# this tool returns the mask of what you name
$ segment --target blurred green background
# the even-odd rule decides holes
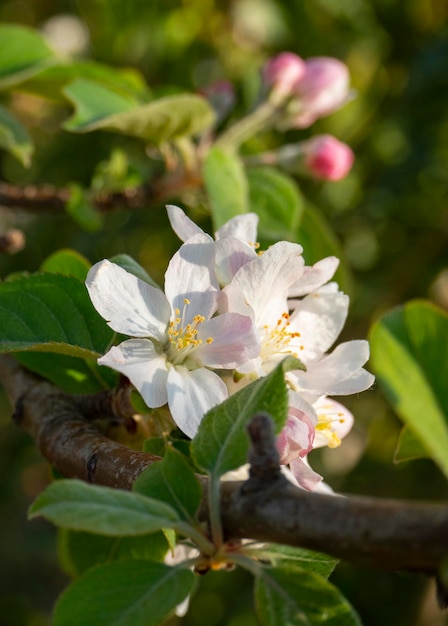
[[[40,28],[57,44],[66,46],[71,42],[77,55],[117,66],[139,68],[155,94],[181,90],[196,91],[215,80],[228,79],[234,83],[238,98],[235,116],[249,109],[255,100],[262,62],[279,51],[290,50],[304,57],[325,55],[338,57],[348,64],[356,97],[336,114],[318,121],[310,130],[257,137],[258,148],[271,148],[319,133],[331,133],[352,146],[356,154],[355,168],[346,179],[337,183],[298,181],[308,201],[318,207],[335,231],[352,274],[350,316],[342,338],[364,338],[372,321],[391,307],[413,297],[429,298],[448,309],[448,5],[445,0],[176,0],[35,0],[0,2],[0,20]],[[47,623],[53,602],[67,581],[57,566],[55,530],[41,521],[26,522],[26,507],[48,481],[49,471],[30,439],[10,422],[11,409],[3,397],[0,421],[0,505],[0,626],[41,626]],[[376,388],[344,401],[355,414],[357,424],[340,449],[313,453],[312,464],[337,491],[410,499],[442,499],[448,496],[447,484],[430,460],[393,465],[393,454],[400,424]],[[21,227],[27,236],[27,248],[13,256],[0,258],[0,277],[17,270],[35,271],[46,256],[62,247],[75,248],[93,262],[120,252],[131,254],[159,280],[178,242],[172,234],[163,207],[152,206],[146,210],[108,213],[101,231],[88,235],[66,215],[31,215],[17,210],[0,212],[0,228]],[[10,156],[1,155],[2,179],[15,184],[50,183],[61,186],[74,181],[89,184],[96,166],[118,146],[126,151],[136,171],[144,176],[149,166],[139,142],[99,131],[80,137],[57,129],[71,108],[57,106],[30,96],[18,96],[14,104],[38,146],[32,167],[26,170]],[[342,564],[332,578],[358,610],[365,626],[440,626],[445,617],[435,609],[434,589],[425,579],[403,574],[386,574]],[[187,617],[171,622],[192,626],[247,626],[256,625],[245,575],[222,573],[204,578]]]

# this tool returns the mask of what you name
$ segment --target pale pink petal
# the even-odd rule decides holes
[[[369,357],[369,343],[364,340],[354,340],[338,345],[331,354],[323,356],[320,360],[308,364],[306,371],[295,371],[291,373],[294,377],[294,387],[299,391],[305,391],[319,395],[346,395],[363,391],[371,386],[375,377],[362,368]]]
[[[168,377],[168,404],[173,418],[178,428],[189,437],[193,438],[205,413],[210,409],[225,400],[228,395],[227,387],[220,377],[213,372],[204,368],[199,368],[191,371],[182,366],[169,368]]]
[[[233,237],[225,237],[227,238],[217,240],[215,245],[216,257],[216,273],[220,285],[226,285],[231,282],[234,275],[243,265],[257,257],[257,255],[254,249],[242,241]]]
[[[216,311],[218,296],[218,283],[214,272],[215,260],[215,245],[211,237],[205,234],[196,234],[184,243],[171,259],[165,275],[165,290],[166,296],[173,308],[184,312],[183,324],[191,323],[196,315],[201,315],[208,319]],[[185,299],[189,302],[184,311]]]
[[[113,347],[102,357],[97,361],[101,365],[105,365],[124,374],[132,383],[140,393],[147,405],[151,408],[157,408],[167,403],[167,373],[166,356],[157,352],[152,342],[146,339],[132,339],[123,342],[119,345]]]
[[[195,352],[195,358],[199,358],[205,366],[216,368],[233,369],[250,359],[258,356],[260,349],[258,334],[250,318],[234,313],[225,313],[209,320],[199,327],[197,338],[204,342]],[[212,338],[212,342],[206,341]]]
[[[194,223],[191,219],[187,217],[183,210],[174,205],[167,205],[166,207],[169,220],[173,230],[181,240],[185,242],[191,237],[198,234],[202,234],[205,232]]]
[[[303,459],[297,458],[289,464],[292,473],[299,486],[308,491],[314,491],[322,480],[322,476],[317,473],[313,470],[310,467]]]
[[[319,418],[319,424],[316,430],[313,448],[328,446],[331,437],[331,433],[335,433],[339,440],[344,438],[352,428],[354,421],[354,416],[347,408],[340,403],[330,398],[323,397],[313,404]]]
[[[257,234],[257,229],[259,218],[255,213],[248,213],[236,216],[224,224],[216,233],[216,241],[225,237],[232,237],[253,246],[256,242]]]
[[[343,328],[348,313],[349,298],[341,292],[337,291],[337,286],[331,282],[300,301],[290,319],[290,330],[301,333],[297,343],[301,344],[299,350],[299,358],[308,366],[311,361],[320,357],[330,348]]]
[[[220,314],[230,312],[239,313],[240,315],[247,316],[254,320],[255,316],[254,311],[248,303],[242,290],[236,285],[232,283],[226,286],[219,294],[219,303],[218,310]]]
[[[232,283],[241,289],[245,299],[255,312],[255,324],[275,324],[277,319],[287,310],[286,300],[289,288],[293,284],[299,279],[303,272],[304,262],[301,255],[303,250],[300,245],[282,241],[273,245],[260,256],[246,264],[235,274]]]
[[[327,257],[315,263],[313,266],[305,266],[303,274],[298,281],[291,286],[289,290],[289,297],[292,298],[306,295],[314,291],[329,281],[334,276],[340,261],[335,257]]]
[[[160,341],[164,339],[168,322],[170,317],[170,306],[162,291],[153,287],[117,265],[107,260],[103,260],[92,267],[89,272],[86,281],[87,288],[94,307],[107,322],[110,327],[117,332],[136,337],[152,337]]]

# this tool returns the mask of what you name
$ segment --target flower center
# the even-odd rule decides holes
[[[328,448],[334,448],[341,446],[341,439],[335,431],[333,426],[337,423],[342,424],[345,420],[342,412],[341,412],[330,409],[324,413],[318,413],[318,423],[315,428],[320,433],[328,440]]]
[[[290,342],[300,336],[300,332],[291,332],[288,327],[290,326],[289,313],[284,312],[273,328],[268,325],[263,325],[264,337],[262,338],[261,355],[263,361],[278,355],[280,356],[291,355],[298,358],[298,353],[290,347]],[[303,350],[303,346],[299,346],[295,349]]]
[[[169,324],[167,332],[170,345],[168,355],[173,363],[179,363],[185,359],[192,351],[203,343],[203,339],[197,339],[198,327],[204,322],[206,318],[199,314],[194,317],[191,323],[185,322],[187,308],[190,303],[189,299],[185,298],[182,313],[179,308],[174,309],[175,317]],[[214,338],[210,337],[206,341],[207,344],[211,344]]]

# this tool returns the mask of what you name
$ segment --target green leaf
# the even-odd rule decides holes
[[[65,209],[66,211],[79,226],[88,232],[96,232],[102,227],[103,221],[102,216],[99,211],[95,208],[90,199],[88,192],[79,185],[74,183],[69,186],[70,192],[70,197],[66,204]]]
[[[17,84],[40,72],[51,64],[55,62],[54,54],[40,33],[34,30],[21,26],[2,24],[0,28],[1,54],[0,57],[0,89],[8,88]]]
[[[214,229],[218,229],[230,219],[238,215],[248,212],[248,186],[244,167],[240,159],[237,155],[215,147],[210,150],[204,162],[203,174],[205,187],[209,198]]]
[[[58,536],[58,556],[62,567],[70,576],[78,576],[93,566],[105,563],[130,559],[143,559],[153,561],[162,562],[169,548],[167,540],[163,532],[156,532],[149,535],[143,535],[131,537],[111,537],[64,529],[59,529]]]
[[[71,584],[57,601],[51,626],[156,626],[163,623],[176,606],[186,598],[193,589],[195,578],[191,571],[168,567],[164,564],[141,560],[132,560],[113,563],[96,567]]]
[[[104,353],[112,340],[113,332],[95,310],[91,302],[84,284],[74,277],[51,274],[33,274],[28,276],[18,277],[14,281],[0,283],[0,351],[7,352],[29,350],[61,353],[83,358],[96,358]]]
[[[198,432],[192,443],[192,455],[197,465],[215,477],[237,468],[246,463],[249,449],[249,439],[245,428],[257,412],[265,412],[271,415],[276,425],[277,431],[281,429],[286,420],[288,407],[288,399],[286,383],[284,377],[285,367],[291,366],[291,359],[287,359],[281,363],[268,375],[247,386],[231,396],[221,404],[208,411],[201,422]],[[296,364],[294,368],[298,369],[297,360],[292,359]]]
[[[40,270],[43,272],[56,273],[75,277],[81,281],[85,281],[88,272],[92,264],[83,256],[74,250],[68,249],[62,249],[55,252],[45,259],[41,265]]]
[[[373,325],[370,336],[372,356],[371,360],[378,382],[400,418],[411,428],[431,457],[448,478],[448,396],[446,386],[448,371],[447,345],[448,341],[448,314],[429,303],[422,301],[413,301],[388,313]]]
[[[328,555],[296,547],[278,544],[269,543],[264,545],[260,548],[255,550],[251,553],[257,558],[263,561],[269,560],[273,566],[279,566],[283,567],[288,566],[298,567],[323,577],[328,578],[336,566],[338,561]]]
[[[151,277],[141,265],[130,256],[126,254],[119,254],[110,258],[109,261],[118,265],[130,273],[139,278],[145,282],[156,288],[160,289],[160,287]]]
[[[93,362],[88,363],[83,359],[55,353],[34,352],[31,351],[27,352],[19,352],[14,355],[17,360],[28,369],[45,378],[67,393],[79,394],[86,393],[94,393],[100,391],[109,386],[102,379],[101,375],[97,373],[100,368]]]
[[[362,626],[359,618],[353,609],[342,595],[339,590],[323,578],[300,568],[283,566],[275,568],[263,568],[255,583],[255,602],[257,615],[262,626]]]
[[[27,131],[19,121],[6,109],[0,105],[0,147],[8,151],[20,161],[24,167],[29,167],[31,162],[31,158],[34,151],[34,147],[31,139]]]
[[[271,167],[248,168],[249,198],[250,210],[258,214],[259,218],[259,238],[270,242],[280,240],[285,240],[295,241],[296,233],[304,209],[303,199],[295,182],[288,176]]]
[[[409,426],[404,426],[399,435],[394,455],[394,462],[398,463],[411,460],[423,458],[427,458],[431,456],[423,445],[421,441]]]
[[[166,439],[162,437],[152,437],[145,440],[143,444],[143,451],[149,453],[162,457],[165,453],[166,449]]]
[[[192,136],[210,127],[214,120],[213,110],[205,99],[197,95],[185,94],[170,96],[142,105],[130,97],[118,93],[98,83],[91,81],[80,79],[73,82],[63,91],[75,106],[75,115],[65,123],[64,128],[74,132],[87,132],[99,129],[108,130],[136,137],[151,143],[160,144],[186,136]]]
[[[202,496],[202,489],[191,466],[185,457],[172,447],[168,446],[162,461],[154,463],[143,471],[134,483],[133,488],[136,492],[165,502],[178,512],[180,518],[196,526],[195,516],[200,504]]]
[[[35,501],[30,508],[29,513],[30,519],[40,515],[57,525],[65,528],[99,534],[114,536],[128,536],[145,534],[172,527],[179,519],[177,514],[173,508],[164,503],[141,495],[137,493],[89,484],[79,480],[70,479],[57,481],[51,484]]]
[[[349,292],[353,289],[353,280],[347,265],[344,260],[344,256],[341,245],[330,226],[320,211],[306,204],[297,232],[296,241],[302,245],[304,250],[304,257],[308,266],[327,256],[335,256],[340,259],[340,265],[335,275],[335,279],[344,291]]]

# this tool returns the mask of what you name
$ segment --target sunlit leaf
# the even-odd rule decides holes
[[[269,543],[254,551],[256,557],[264,561],[269,560],[273,566],[289,566],[298,567],[302,569],[319,575],[328,578],[333,571],[338,561],[332,557],[324,554],[292,546]]]
[[[74,250],[68,249],[62,249],[55,252],[45,259],[41,265],[40,270],[43,272],[56,273],[75,277],[82,281],[84,281],[91,266],[91,263],[83,256]]]
[[[4,107],[0,106],[0,148],[5,149],[18,159],[25,167],[29,167],[34,149],[33,143],[27,131],[19,121]]]
[[[427,458],[431,456],[424,447],[420,439],[412,430],[409,426],[404,426],[399,435],[394,455],[394,462],[397,463],[422,458]]]
[[[373,325],[370,337],[372,355],[371,360],[378,382],[397,413],[420,440],[424,447],[448,478],[448,397],[446,384],[448,379],[448,314],[430,303],[422,301],[413,301],[388,313]]]

